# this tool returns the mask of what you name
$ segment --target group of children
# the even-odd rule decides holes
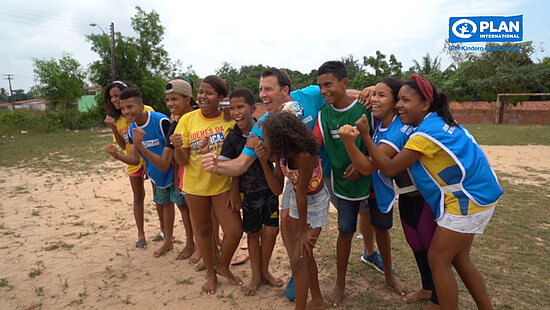
[[[242,88],[229,93],[228,84],[216,75],[208,76],[200,83],[196,103],[192,97],[192,86],[189,80],[175,79],[166,84],[165,93],[172,122],[165,116],[146,108],[137,89],[125,82],[115,81],[106,88],[106,122],[113,131],[115,141],[126,153],[119,153],[114,143],[105,148],[113,157],[127,163],[134,196],[134,213],[138,230],[137,248],[144,248],[146,244],[143,228],[144,166],[151,181],[165,243],[153,253],[157,257],[173,249],[174,202],[180,208],[188,242],[177,258],[202,257],[208,277],[201,290],[209,295],[216,292],[217,274],[227,278],[231,284],[242,285],[242,281],[231,272],[229,266],[244,231],[247,235],[252,275],[250,284],[242,288],[246,294],[253,294],[263,281],[277,287],[284,283],[269,272],[269,264],[279,230],[293,271],[284,294],[295,302],[296,309],[323,309],[326,305],[319,285],[317,265],[313,254],[317,239],[327,222],[330,201],[338,210],[338,236],[336,242],[336,284],[325,300],[332,306],[339,306],[345,295],[347,265],[358,218],[365,243],[365,252],[361,260],[374,266],[385,275],[385,281],[407,302],[430,299],[425,309],[457,309],[458,290],[451,266],[455,268],[480,309],[491,309],[491,303],[481,274],[470,260],[469,254],[475,234],[481,234],[491,217],[502,190],[483,153],[469,132],[455,121],[449,111],[447,98],[436,90],[432,83],[414,74],[406,83],[394,78],[383,78],[378,84],[361,92],[347,89],[348,81],[344,64],[339,61],[328,61],[319,68],[316,85],[292,91],[290,78],[283,69],[267,68],[260,77],[260,97],[268,112],[258,120],[254,120],[255,98],[250,90]],[[401,221],[407,242],[413,251],[422,278],[422,289],[414,293],[397,278],[392,265],[390,232],[393,222],[392,208],[397,194]],[[229,118],[218,104],[229,95]],[[218,241],[217,225],[223,229],[223,240]],[[374,251],[373,237],[380,252]],[[280,210],[278,195],[282,195]]]

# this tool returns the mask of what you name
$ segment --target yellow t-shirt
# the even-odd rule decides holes
[[[423,136],[417,135],[410,138],[407,142],[404,148],[419,152],[422,154],[419,160],[441,187],[460,182],[461,173],[459,167],[451,156],[435,143]],[[444,201],[445,207],[445,212],[457,215],[464,215],[474,214],[488,209],[488,207],[482,207],[476,204],[472,201],[462,192],[453,192],[451,193],[445,193],[445,197]],[[466,206],[467,200],[467,210],[465,214],[461,210],[460,205]]]
[[[125,154],[129,156],[129,136],[128,129],[130,124],[125,117],[121,115],[115,122],[118,131],[124,140],[125,142]],[[140,156],[140,163],[137,165],[127,165],[127,173],[132,174],[136,172],[143,167],[145,167],[145,161]],[[154,111],[154,109],[148,105],[144,105],[144,111]],[[113,134],[113,142],[116,143],[116,139]]]
[[[202,155],[198,147],[198,143],[201,138],[205,136],[210,136],[210,151],[215,151],[220,154],[224,140],[228,133],[235,125],[234,121],[228,122],[224,120],[223,112],[217,118],[207,118],[203,116],[200,110],[195,110],[182,116],[174,131],[175,134],[182,134],[183,148],[190,148],[190,157],[189,162],[185,167],[183,179],[183,186],[182,190],[187,193],[200,196],[212,196],[220,194],[230,189],[231,185],[231,178],[226,176],[207,173],[202,166]]]

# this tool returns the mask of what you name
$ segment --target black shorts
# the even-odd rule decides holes
[[[393,208],[387,213],[381,212],[376,202],[376,199],[372,198],[368,198],[369,210],[370,208],[371,223],[374,227],[385,230],[391,229],[393,225]]]
[[[269,189],[264,191],[245,194],[242,205],[243,215],[243,231],[246,233],[254,233],[259,231],[262,227],[262,225],[273,227],[279,227],[279,201],[278,197],[274,195],[272,191]]]

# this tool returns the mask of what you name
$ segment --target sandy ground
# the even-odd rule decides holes
[[[147,185],[145,229],[150,247],[144,251],[135,251],[136,232],[132,213],[131,190],[123,168],[113,161],[108,161],[90,173],[37,172],[32,170],[0,167],[0,297],[2,309],[56,309],[68,307],[91,309],[114,309],[123,308],[146,309],[156,308],[169,309],[218,309],[222,308],[251,309],[293,309],[294,304],[283,299],[283,288],[272,288],[266,285],[260,287],[255,296],[248,297],[221,277],[217,295],[209,296],[201,294],[200,288],[205,279],[204,272],[194,272],[194,266],[187,261],[175,261],[176,253],[182,249],[185,234],[180,220],[175,228],[176,248],[161,258],[153,258],[152,251],[161,244],[151,240],[159,233],[157,216],[152,201],[151,187]],[[501,178],[514,182],[538,185],[550,179],[550,146],[511,147],[507,146],[483,147],[492,165]],[[272,261],[273,274],[286,280],[290,273],[286,256],[279,238]],[[249,264],[233,267],[234,272],[247,283],[251,274]],[[330,288],[321,287],[325,293]]]

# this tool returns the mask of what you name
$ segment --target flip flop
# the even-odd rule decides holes
[[[232,259],[231,264],[232,265],[238,265],[242,264],[248,260],[249,258],[250,257],[246,254],[242,254],[237,256],[236,256]]]
[[[147,247],[147,243],[145,239],[140,239],[136,242],[135,246],[137,250],[145,250]]]

